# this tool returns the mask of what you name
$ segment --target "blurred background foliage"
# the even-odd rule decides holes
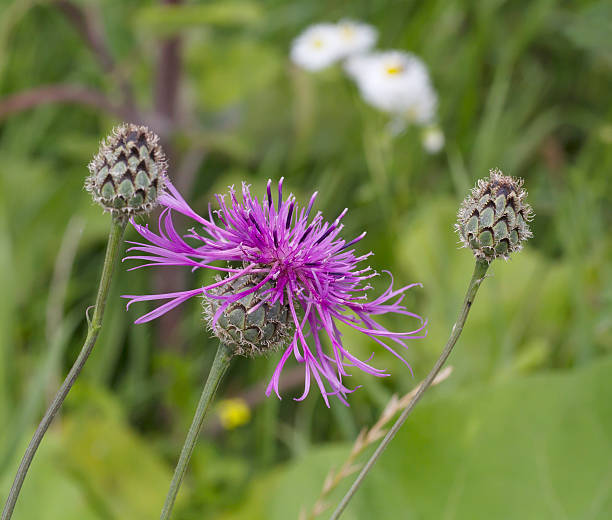
[[[278,0],[197,2],[0,0],[0,467],[0,499],[6,495],[18,461],[43,410],[79,350],[85,331],[84,310],[93,302],[109,221],[82,190],[87,164],[111,126],[125,119],[147,122],[161,135],[171,158],[170,175],[196,209],[204,211],[213,194],[245,179],[260,193],[268,178],[286,177],[286,186],[303,201],[319,189],[318,207],[329,220],[349,206],[345,237],[368,231],[361,249],[375,251],[372,267],[392,270],[398,283],[423,282],[424,288],[410,291],[408,307],[429,318],[429,337],[411,342],[407,354],[415,376],[391,356],[347,330],[347,345],[366,357],[375,350],[375,365],[391,369],[393,376],[382,381],[356,373],[350,409],[335,402],[329,411],[315,392],[303,403],[294,402],[304,378],[299,370],[285,372],[284,401],[264,398],[263,390],[277,359],[237,360],[223,386],[223,395],[241,399],[233,421],[215,411],[197,448],[175,515],[178,520],[210,518],[293,518],[313,505],[331,464],[340,465],[359,429],[373,424],[393,393],[407,393],[431,366],[451,328],[474,263],[469,252],[459,250],[452,229],[456,209],[471,185],[493,167],[524,178],[536,215],[533,241],[509,262],[496,261],[480,293],[454,356],[452,378],[432,390],[347,512],[346,518],[441,518],[602,519],[612,517],[612,261],[612,93],[612,7],[608,1],[501,0],[363,1]],[[170,285],[174,291],[201,281],[204,274],[128,272],[124,263],[116,277],[102,334],[90,361],[46,439],[25,484],[14,519],[151,519],[157,515],[216,344],[202,326],[199,303],[194,301],[154,324],[131,325],[144,306],[126,312],[120,294],[149,292]],[[290,65],[289,43],[307,24],[348,17],[371,23],[380,30],[379,48],[400,48],[424,58],[440,97],[440,122],[448,144],[438,156],[426,155],[413,128],[393,140],[385,134],[386,118],[366,106],[338,67],[311,75]],[[387,319],[389,328],[408,328],[399,318]]]

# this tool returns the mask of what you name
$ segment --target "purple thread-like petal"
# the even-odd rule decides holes
[[[348,241],[340,237],[347,208],[333,222],[325,222],[320,211],[310,218],[318,192],[313,194],[306,207],[299,207],[293,194],[283,197],[283,179],[279,179],[276,205],[273,199],[271,179],[267,184],[263,200],[251,196],[249,184],[242,183],[240,191],[231,186],[227,195],[217,195],[218,210],[209,205],[206,218],[196,213],[169,181],[159,200],[163,208],[159,218],[157,232],[131,221],[144,242],[131,242],[130,253],[124,260],[138,260],[144,263],[132,268],[182,266],[193,270],[204,268],[228,273],[226,278],[206,286],[186,291],[154,295],[128,295],[128,305],[144,301],[170,300],[135,321],[141,323],[155,319],[194,296],[201,295],[221,301],[212,319],[214,325],[229,304],[257,290],[262,298],[258,305],[286,304],[295,329],[291,343],[286,346],[266,389],[266,396],[273,392],[280,398],[279,388],[280,374],[291,355],[305,368],[304,392],[296,400],[304,400],[315,382],[325,402],[329,406],[328,396],[335,396],[346,405],[346,396],[355,390],[345,386],[342,379],[349,375],[346,368],[352,367],[378,377],[387,377],[389,373],[370,364],[371,355],[365,362],[344,346],[337,324],[342,323],[367,336],[409,366],[406,361],[385,342],[389,341],[406,348],[405,339],[423,337],[427,322],[401,305],[406,291],[421,284],[410,284],[395,290],[393,278],[386,289],[376,298],[368,300],[366,292],[372,289],[368,281],[379,274],[370,267],[359,267],[372,253],[356,254],[353,247],[365,237],[365,232]],[[406,332],[391,332],[372,318],[389,312],[420,320],[420,328]],[[253,287],[234,293],[209,292],[248,273],[262,274],[262,280]],[[173,220],[173,210],[191,219],[197,225],[182,236],[176,231]],[[269,282],[273,287],[262,292],[262,287]]]

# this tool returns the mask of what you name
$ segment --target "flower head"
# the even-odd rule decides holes
[[[133,124],[122,124],[114,129],[106,141],[102,142],[98,153],[89,164],[90,174],[86,180],[85,187],[92,195],[95,201],[106,210],[116,214],[131,215],[149,212],[157,202],[158,196],[164,187],[167,164],[165,156],[159,144],[159,138],[146,127]]]
[[[345,58],[350,56],[364,53],[372,48],[376,43],[378,36],[377,30],[371,25],[351,20],[346,19],[341,21],[336,25],[339,42],[339,53],[341,58]]]
[[[402,116],[410,122],[425,124],[430,122],[434,119],[437,106],[437,96],[431,84],[426,66],[418,57],[406,52],[392,50],[354,56],[348,59],[345,66],[345,70],[355,81],[365,101],[381,111]]]
[[[343,382],[348,367],[355,367],[375,376],[384,377],[390,374],[356,357],[342,341],[341,327],[350,327],[364,334],[405,362],[388,343],[406,347],[405,340],[425,335],[425,324],[420,317],[406,310],[401,304],[405,291],[416,284],[394,289],[392,284],[378,297],[368,301],[369,280],[378,274],[369,267],[359,266],[372,253],[357,255],[354,246],[364,237],[365,232],[348,242],[339,237],[346,209],[331,223],[324,221],[320,211],[311,217],[316,192],[305,208],[300,208],[294,196],[283,197],[281,178],[276,204],[273,199],[271,182],[267,187],[267,193],[261,201],[251,195],[249,185],[242,184],[242,201],[232,186],[228,195],[217,195],[219,209],[213,212],[210,208],[207,217],[199,216],[186,202],[170,182],[168,192],[159,198],[164,210],[160,216],[158,233],[131,221],[146,242],[134,244],[131,250],[138,253],[127,258],[145,260],[144,266],[182,266],[215,270],[224,275],[212,284],[181,292],[129,297],[130,303],[151,300],[170,300],[136,320],[140,324],[156,318],[194,296],[201,295],[206,299],[210,324],[215,334],[251,354],[266,350],[268,344],[285,349],[267,389],[268,396],[273,391],[280,397],[278,388],[281,371],[291,355],[305,367],[305,388],[300,400],[305,398],[314,379],[327,405],[329,395],[335,395],[346,404],[346,395],[352,391]],[[408,332],[390,332],[374,318],[385,313],[395,313],[418,319],[420,323],[416,329]],[[176,232],[172,219],[172,211],[177,211],[195,221],[200,230],[192,229],[183,238]],[[237,310],[236,321],[232,326],[231,310]],[[253,321],[257,329],[245,336]],[[275,326],[266,332],[266,327],[271,321]],[[278,326],[282,331],[275,337]]]
[[[312,25],[305,30],[293,41],[290,55],[293,62],[304,69],[311,71],[319,71],[347,57],[368,51],[376,42],[378,34],[375,28],[367,24],[350,20],[342,20],[336,24],[327,23]]]
[[[249,422],[251,418],[251,411],[247,402],[241,398],[222,399],[218,405],[218,411],[220,422],[225,429],[232,430],[237,428]]]
[[[437,126],[433,125],[425,128],[422,133],[421,139],[423,147],[427,153],[431,154],[435,154],[439,152],[444,147],[445,141],[445,137],[443,131]]]
[[[324,23],[310,26],[304,31],[293,41],[290,53],[291,59],[295,64],[309,71],[319,71],[333,64],[339,60],[341,56],[341,42],[336,24]]]
[[[528,223],[533,217],[532,207],[525,201],[527,194],[522,187],[524,181],[503,174],[499,169],[492,169],[488,179],[480,179],[470,194],[463,202],[458,214],[456,229],[464,247],[471,248],[477,258],[483,258],[490,262],[496,258],[501,257],[507,259],[511,253],[521,251],[523,242],[532,236]]]
[[[232,347],[234,354],[250,356],[255,356],[279,349],[286,344],[293,327],[289,307],[278,300],[272,303],[266,295],[273,285],[270,280],[260,285],[266,274],[255,272],[250,272],[238,278],[228,275],[232,280],[211,289],[208,297],[204,296],[204,316],[211,330],[224,344]],[[238,293],[246,293],[242,298],[231,302],[230,306],[224,305],[226,299]],[[218,281],[224,281],[219,276]]]

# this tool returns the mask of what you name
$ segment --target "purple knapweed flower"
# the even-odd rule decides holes
[[[290,355],[305,366],[305,386],[300,401],[307,397],[313,377],[328,407],[328,395],[336,395],[345,405],[347,394],[353,391],[344,385],[343,377],[348,375],[345,368],[353,366],[380,378],[389,374],[356,357],[343,344],[339,324],[358,330],[408,364],[388,343],[406,347],[404,339],[425,337],[425,320],[400,305],[406,291],[418,283],[393,290],[393,281],[379,297],[368,302],[369,279],[378,274],[369,267],[359,268],[359,264],[373,253],[356,256],[353,246],[364,237],[365,233],[347,242],[339,237],[346,209],[331,224],[324,221],[320,212],[310,219],[317,192],[313,194],[307,207],[300,209],[293,194],[283,200],[282,178],[278,185],[278,202],[274,204],[270,180],[267,186],[267,194],[261,202],[251,195],[248,184],[242,184],[242,201],[238,200],[236,190],[230,186],[228,203],[225,195],[216,195],[220,209],[212,211],[209,204],[208,217],[202,217],[193,210],[170,182],[158,201],[165,208],[159,218],[159,230],[157,234],[144,226],[131,222],[147,243],[135,243],[130,250],[140,253],[127,258],[147,261],[144,266],[183,266],[216,270],[226,276],[213,284],[179,292],[141,296],[129,295],[130,303],[153,300],[170,300],[135,321],[141,323],[153,320],[194,296],[203,295],[211,329],[223,341],[236,342],[238,353],[259,353],[273,346],[285,348],[266,391],[268,397],[273,390],[280,399],[278,387],[280,374]],[[390,332],[373,318],[386,313],[396,313],[419,319],[419,327],[408,332]],[[202,228],[200,233],[193,228],[183,238],[176,232],[172,219],[172,209],[190,218]],[[324,347],[325,337],[332,348]]]

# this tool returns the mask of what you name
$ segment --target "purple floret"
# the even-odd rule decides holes
[[[289,307],[295,331],[278,364],[266,391],[268,397],[273,390],[280,399],[278,387],[281,371],[292,353],[297,362],[305,365],[304,393],[296,400],[303,400],[308,394],[313,377],[327,405],[329,395],[336,395],[345,405],[347,394],[353,391],[344,385],[342,377],[347,376],[346,367],[354,366],[374,376],[385,377],[389,374],[352,355],[343,344],[338,322],[344,324],[366,335],[404,362],[408,364],[388,343],[392,342],[403,347],[405,339],[425,337],[426,322],[419,316],[406,310],[401,304],[405,291],[420,284],[412,284],[393,290],[393,278],[386,291],[373,301],[367,301],[367,291],[372,288],[368,280],[378,274],[368,266],[361,269],[357,266],[373,253],[356,256],[353,246],[364,237],[365,233],[347,242],[339,237],[346,208],[333,223],[325,222],[319,211],[310,219],[317,192],[313,194],[307,207],[300,209],[292,193],[283,201],[282,178],[278,185],[278,199],[275,207],[269,180],[263,202],[252,196],[247,184],[242,184],[242,201],[238,200],[235,189],[230,186],[228,203],[225,195],[216,195],[219,210],[209,210],[207,218],[200,216],[190,207],[172,184],[167,182],[167,192],[160,196],[159,202],[164,208],[159,218],[158,234],[132,221],[136,231],[149,242],[135,242],[129,250],[141,253],[126,258],[146,261],[136,268],[154,266],[182,266],[213,269],[225,274],[225,278],[210,285],[180,292],[150,295],[126,295],[130,303],[153,300],[170,300],[139,318],[135,323],[144,323],[157,318],[192,297],[199,295],[222,300],[213,319],[213,325],[229,305],[271,282],[263,293],[270,305],[277,301]],[[408,332],[390,332],[372,317],[387,313],[396,313],[419,319],[419,327]],[[245,292],[221,294],[213,289],[249,273],[258,273],[263,281]],[[193,227],[183,238],[176,232],[172,219],[172,209],[190,218],[202,228],[198,232]],[[325,347],[323,337],[329,341],[331,349]]]

